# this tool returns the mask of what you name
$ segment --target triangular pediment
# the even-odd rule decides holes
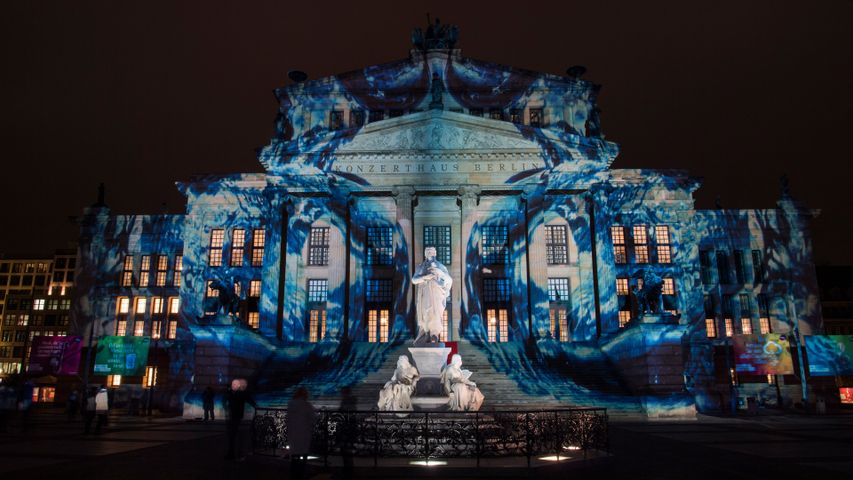
[[[540,151],[540,147],[534,142],[525,138],[514,124],[452,112],[437,110],[417,113],[369,124],[336,151],[337,155],[376,153],[393,153],[398,155],[430,153],[473,153],[503,152],[535,153]]]

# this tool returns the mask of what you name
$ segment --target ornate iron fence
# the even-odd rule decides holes
[[[605,408],[571,408],[548,410],[461,412],[398,412],[321,410],[314,428],[312,451],[325,460],[328,456],[347,455],[378,458],[383,457],[439,458],[460,457],[482,458],[512,456],[527,457],[529,465],[531,457],[550,454],[565,454],[570,450],[580,450],[585,456],[589,450],[608,450],[608,416]],[[287,443],[287,410],[258,408],[252,423],[252,445],[255,452],[275,455],[285,451]]]

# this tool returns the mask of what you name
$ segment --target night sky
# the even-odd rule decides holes
[[[853,112],[850,89],[853,84],[853,0],[790,1],[654,2],[451,2],[233,2],[219,1],[73,2],[67,1],[2,2],[0,17],[3,56],[0,97],[0,199],[0,253],[49,252],[73,242],[77,229],[70,219],[95,200],[98,182],[107,183],[107,202],[116,213],[183,212],[184,202],[173,183],[199,173],[260,172],[253,151],[268,142],[276,109],[272,88],[288,84],[287,70],[305,70],[312,79],[407,57],[412,27],[424,27],[426,11],[460,27],[459,46],[465,56],[560,75],[572,64],[588,66],[587,79],[603,85],[600,100],[604,133],[623,148],[614,168],[683,168],[705,180],[697,195],[698,208],[711,208],[717,195],[725,208],[772,208],[779,196],[778,176],[787,171],[794,197],[823,212],[813,225],[817,263],[853,264],[851,203]]]

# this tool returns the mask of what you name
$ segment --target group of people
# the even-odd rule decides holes
[[[440,380],[444,392],[449,398],[447,406],[450,411],[478,411],[485,398],[475,383],[470,380],[471,371],[462,369],[462,357],[458,354],[454,354],[451,358],[451,362],[442,369]],[[415,392],[420,373],[409,361],[407,356],[401,355],[398,360],[396,369],[391,379],[384,386],[380,393],[377,408],[382,411],[413,411],[411,396]]]

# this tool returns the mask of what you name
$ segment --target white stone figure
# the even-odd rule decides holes
[[[380,392],[378,403],[378,409],[381,411],[412,411],[413,409],[411,398],[418,380],[419,376],[418,370],[410,363],[407,356],[401,355],[398,360],[396,369],[390,381],[388,381]]]
[[[449,365],[443,370],[441,377],[441,381],[444,387],[444,391],[449,397],[448,408],[452,411],[478,411],[482,405],[485,398],[474,382],[470,381],[471,371],[461,369],[462,363],[462,357],[458,354],[454,354]]]
[[[446,267],[435,259],[436,251],[435,247],[427,247],[424,252],[424,262],[417,267],[412,278],[412,284],[418,285],[416,299],[418,333],[415,343],[423,338],[426,343],[437,342],[442,329],[442,320],[444,311],[446,307],[447,298],[451,292],[452,278]]]

